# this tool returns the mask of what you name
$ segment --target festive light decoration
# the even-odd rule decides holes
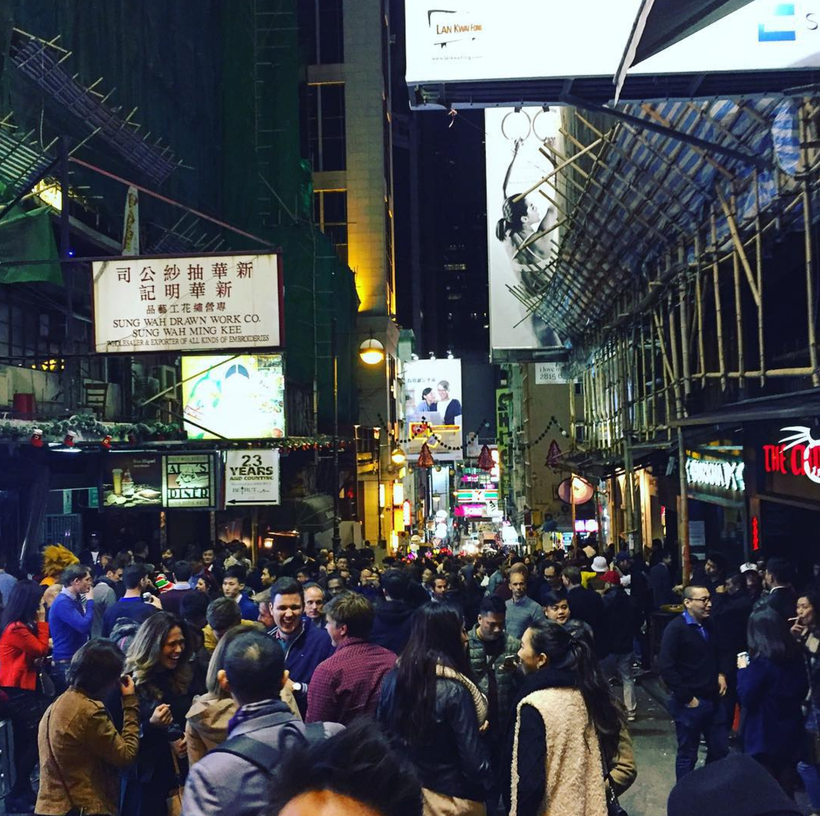
[[[487,444],[484,444],[480,452],[477,462],[477,466],[481,469],[489,472],[494,468],[494,464],[490,450]]]
[[[425,442],[422,447],[421,451],[418,458],[417,465],[420,468],[431,468],[435,463],[435,461],[427,443]]]
[[[109,433],[103,437],[100,444],[104,450],[110,450],[112,445],[112,437]]]
[[[31,435],[30,440],[32,445],[37,448],[42,448],[44,443],[43,440],[43,431],[38,428],[34,428]]]

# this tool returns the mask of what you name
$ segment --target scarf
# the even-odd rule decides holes
[[[488,706],[487,699],[475,684],[464,675],[441,663],[437,663],[436,668],[436,676],[457,681],[463,685],[471,695],[477,716],[479,727],[483,726],[487,720],[488,712]]]

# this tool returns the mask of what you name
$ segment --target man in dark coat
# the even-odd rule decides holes
[[[382,592],[386,600],[376,608],[374,621],[370,636],[370,642],[384,647],[399,655],[408,641],[414,610],[407,602],[410,583],[408,576],[399,569],[390,569],[385,572],[381,581]]]
[[[608,647],[604,619],[604,608],[602,598],[595,590],[582,588],[580,568],[572,566],[564,569],[562,573],[562,578],[567,590],[567,598],[570,608],[571,617],[583,621],[589,625],[593,631],[595,652],[598,659],[603,659],[608,653]]]

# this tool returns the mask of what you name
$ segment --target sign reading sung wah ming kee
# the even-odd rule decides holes
[[[257,255],[120,258],[93,263],[95,349],[99,353],[170,352],[270,348],[281,346],[281,278],[278,254]]]

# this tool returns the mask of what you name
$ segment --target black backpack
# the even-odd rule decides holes
[[[324,724],[320,722],[306,724],[303,732],[298,728],[296,721],[290,720],[283,725],[278,737],[278,746],[274,747],[244,734],[233,737],[212,749],[209,753],[227,753],[237,756],[254,765],[265,773],[272,774],[278,765],[283,752],[295,746],[309,746],[325,740]]]

